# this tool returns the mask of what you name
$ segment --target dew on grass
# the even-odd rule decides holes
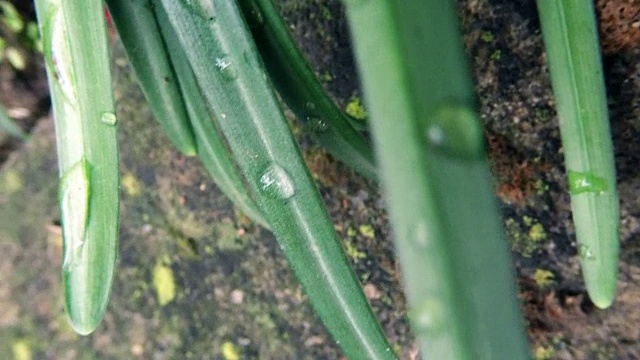
[[[276,163],[272,163],[261,176],[259,180],[261,185],[261,190],[272,197],[284,200],[291,198],[295,193],[295,187],[292,180],[283,167]]]

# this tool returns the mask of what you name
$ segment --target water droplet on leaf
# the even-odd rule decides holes
[[[447,104],[440,107],[434,111],[428,120],[428,125],[426,131],[426,137],[428,142],[434,150],[453,157],[464,159],[474,159],[483,155],[484,151],[484,143],[481,124],[475,111],[467,106]]]
[[[322,133],[327,131],[329,127],[327,123],[323,119],[317,118],[308,118],[308,126],[309,130],[315,133]]]
[[[424,301],[420,305],[410,312],[410,315],[415,328],[416,333],[421,334],[427,334],[432,335],[440,333],[444,330],[446,323],[445,318],[446,310],[442,301],[436,298],[432,298]]]
[[[59,198],[61,212],[64,244],[63,269],[67,270],[77,264],[81,256],[84,245],[86,227],[88,220],[89,212],[90,190],[90,171],[88,163],[84,158],[65,172],[61,179]]]
[[[595,256],[589,246],[582,244],[581,243],[578,247],[578,253],[581,258],[585,260],[591,260],[595,259]]]
[[[295,189],[293,181],[284,169],[279,165],[274,163],[270,165],[260,178],[261,190],[274,197],[285,200],[291,198],[295,193]]]
[[[110,112],[104,112],[101,116],[101,122],[107,125],[111,126],[115,126],[117,122],[117,118],[115,114]]]
[[[233,66],[231,61],[226,57],[218,57],[215,61],[215,66],[218,71],[222,74],[222,76],[228,80],[234,80],[237,76],[236,70]]]
[[[429,241],[429,237],[428,228],[427,224],[423,222],[419,222],[416,226],[414,230],[413,228],[414,233],[412,237],[414,241],[419,247],[424,248],[428,246],[430,242]]]
[[[427,135],[429,140],[432,145],[437,147],[440,146],[444,145],[446,137],[444,131],[441,127],[436,125],[433,125],[428,128],[428,132]]]
[[[595,174],[591,172],[583,172],[573,171],[569,170],[568,173],[568,177],[569,187],[571,194],[592,193],[601,193],[607,191],[609,187],[608,188],[607,181],[602,177],[600,177]]]

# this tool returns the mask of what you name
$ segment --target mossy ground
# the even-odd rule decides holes
[[[121,54],[115,60],[122,167],[122,216],[119,265],[108,313],[97,331],[89,337],[76,336],[65,322],[60,287],[61,240],[56,203],[57,173],[51,119],[39,121],[29,141],[8,156],[0,171],[0,292],[0,354],[13,354],[18,358],[74,358],[333,359],[341,357],[338,349],[316,317],[271,234],[255,226],[235,210],[211,182],[198,160],[179,155],[153,120]],[[640,260],[639,256],[640,177],[638,171],[640,119],[640,69],[638,49],[605,58],[622,214],[622,247],[618,298],[611,310],[597,310],[589,303],[579,272],[558,131],[534,1],[468,0],[459,2],[466,46],[476,85],[498,195],[520,285],[520,295],[534,354],[537,359],[579,359],[640,358]],[[392,343],[403,359],[413,356],[415,347],[405,319],[405,308],[384,207],[378,190],[317,148],[300,128],[296,128],[307,160],[355,270]],[[349,46],[349,36],[343,9],[337,0],[282,0],[281,9],[321,79],[343,109],[360,96]],[[5,91],[0,97],[6,104],[22,106],[20,97],[8,98]]]

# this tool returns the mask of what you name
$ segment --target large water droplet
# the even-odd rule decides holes
[[[196,15],[208,21],[213,21],[216,17],[216,12],[213,0],[182,0],[183,3]]]
[[[295,193],[295,189],[294,184],[287,172],[279,165],[274,163],[270,165],[260,178],[261,189],[274,197],[286,200],[292,197]]]
[[[568,173],[568,177],[569,187],[571,194],[592,193],[601,193],[609,189],[606,179],[605,179],[594,174],[590,172],[583,172],[573,171],[569,170]]]
[[[484,146],[482,128],[478,116],[474,110],[467,106],[446,104],[440,107],[434,111],[428,120],[428,126],[425,134],[428,142],[434,150],[441,152],[446,155],[464,159],[474,159],[480,157],[484,152]]]
[[[217,70],[221,73],[223,77],[229,80],[234,80],[237,76],[237,74],[232,62],[225,56],[216,58],[215,62],[215,66]]]
[[[104,112],[101,116],[101,122],[107,125],[111,126],[115,126],[117,122],[117,118],[115,114],[110,112]]]
[[[77,99],[75,91],[75,81],[72,70],[71,59],[71,55],[65,29],[64,19],[61,12],[56,11],[50,19],[51,42],[49,48],[49,66],[53,68],[52,71],[56,81],[60,87],[64,97],[72,104],[76,103]]]
[[[425,335],[427,334],[432,335],[437,334],[442,332],[446,326],[445,316],[446,312],[446,309],[442,301],[436,298],[432,298],[424,301],[420,305],[410,312],[410,316],[414,325],[416,333]]]
[[[61,212],[64,244],[63,269],[67,270],[77,264],[81,256],[84,245],[85,235],[89,212],[90,190],[90,171],[88,162],[84,159],[82,159],[63,174],[61,180],[59,197]]]
[[[593,260],[595,259],[595,255],[589,246],[583,244],[579,244],[578,249],[578,253],[580,257],[584,260]]]

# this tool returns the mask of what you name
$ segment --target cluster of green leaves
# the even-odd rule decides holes
[[[398,256],[403,270],[412,323],[425,355],[434,358],[527,358],[528,351],[518,307],[509,256],[499,224],[499,215],[492,195],[479,118],[474,107],[473,88],[461,43],[453,2],[345,0],[380,166],[374,164],[372,148],[361,132],[361,123],[345,114],[331,101],[295,44],[271,0],[105,0],[138,79],[156,117],[178,149],[188,156],[198,155],[222,191],[247,215],[273,232],[322,321],[350,358],[390,359],[394,356],[353,272],[296,143],[273,87],[328,151],[370,179],[380,179],[387,196]],[[36,0],[56,120],[61,180],[60,200],[64,240],[64,276],[67,310],[74,328],[81,334],[91,333],[100,322],[108,300],[116,256],[118,221],[118,189],[116,127],[108,60],[107,39],[101,0]],[[602,104],[598,102],[597,119],[582,120],[586,103],[558,96],[565,146],[581,145],[566,151],[579,241],[588,249],[584,264],[588,288],[598,306],[606,306],[612,297],[610,271],[615,259],[611,238],[600,240],[599,234],[609,234],[618,217],[612,206],[615,201],[615,185],[611,179],[610,146],[601,157],[592,149],[605,143],[608,129],[602,125]],[[565,87],[579,97],[583,90],[602,101],[605,93],[592,90],[593,83],[582,83],[578,74],[598,67],[597,51],[593,47],[579,51],[596,55],[582,64],[577,57],[573,35],[587,30],[587,42],[595,43],[590,22],[577,21],[594,15],[590,7],[571,24],[571,17],[549,20],[567,26],[552,30],[561,35],[549,45],[555,92]],[[541,0],[541,13],[571,14],[572,5],[554,7]],[[564,66],[570,70],[569,80],[554,72]],[[570,62],[552,60],[561,52]],[[585,231],[594,231],[599,236],[583,238]],[[597,131],[605,133],[595,141],[590,141]],[[569,103],[575,113],[561,110]],[[596,207],[610,209],[601,216]]]

